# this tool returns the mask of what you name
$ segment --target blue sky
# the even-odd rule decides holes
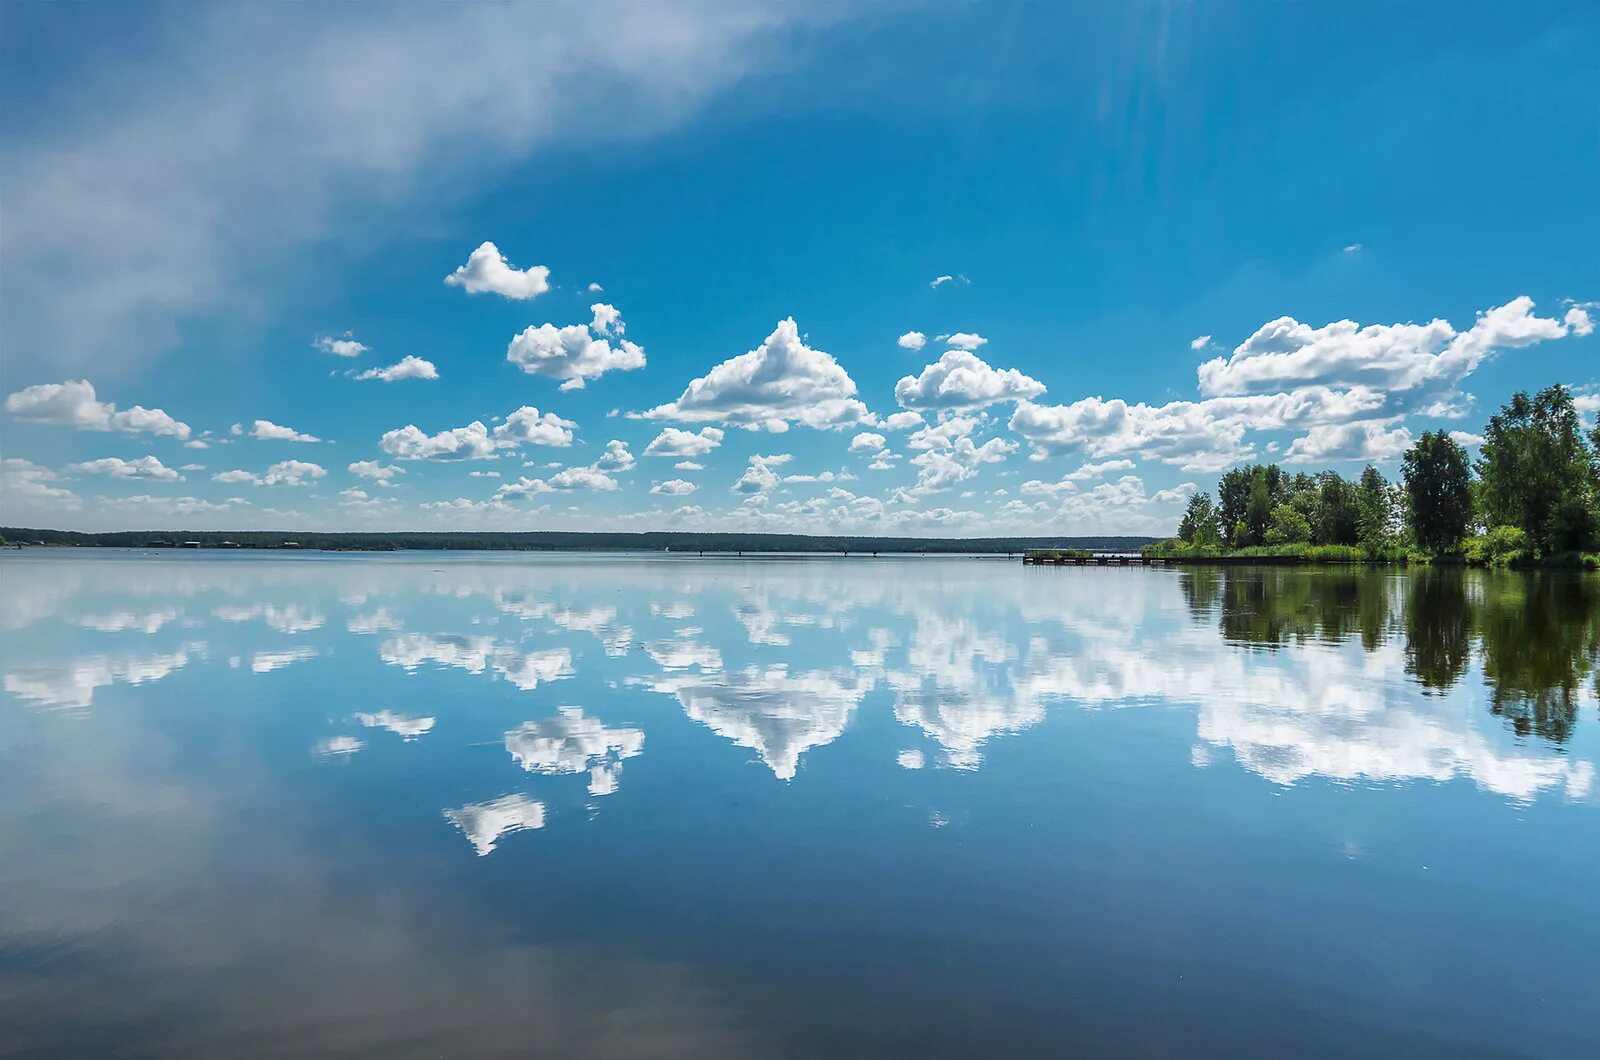
[[[11,6],[0,51],[6,205],[0,266],[3,522],[54,527],[752,529],[912,534],[1170,532],[1187,496],[1235,463],[1272,459],[1354,473],[1369,459],[1391,473],[1411,436],[1439,425],[1469,437],[1511,392],[1562,380],[1600,409],[1599,313],[1600,17],[1593,5],[1048,5],[620,6]]]

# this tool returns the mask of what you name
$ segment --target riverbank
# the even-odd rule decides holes
[[[1140,548],[1142,554],[1169,562],[1210,565],[1333,565],[1337,564],[1462,566],[1489,569],[1545,569],[1600,570],[1600,554],[1567,553],[1550,556],[1535,556],[1519,550],[1500,550],[1482,547],[1479,541],[1470,541],[1460,553],[1433,555],[1417,548],[1402,547],[1374,550],[1357,546],[1296,544],[1259,546],[1236,549],[1192,546],[1173,541],[1162,541]]]

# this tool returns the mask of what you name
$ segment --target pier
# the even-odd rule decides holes
[[[1173,558],[1149,555],[1139,552],[1103,550],[1042,550],[1026,552],[1023,557],[1024,565],[1047,566],[1164,566],[1175,563]]]

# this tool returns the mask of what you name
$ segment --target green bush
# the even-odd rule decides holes
[[[1531,558],[1527,534],[1519,527],[1501,525],[1490,528],[1486,533],[1469,538],[1463,545],[1463,554],[1468,563],[1493,567],[1507,567],[1524,563]]]

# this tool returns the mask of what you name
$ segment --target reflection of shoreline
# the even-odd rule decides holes
[[[295,565],[266,563],[163,570],[161,561],[96,569],[63,561],[22,566],[7,640],[57,636],[61,619],[69,643],[153,643],[179,629],[267,642],[228,650],[227,657],[259,674],[321,655],[334,656],[340,638],[402,670],[461,671],[532,692],[579,674],[614,688],[647,688],[675,698],[686,717],[750,752],[781,780],[795,780],[808,753],[842,738],[873,691],[879,691],[908,737],[904,762],[971,771],[1060,709],[1169,705],[1194,711],[1197,740],[1272,783],[1469,779],[1483,790],[1524,801],[1551,790],[1582,799],[1593,795],[1594,762],[1564,751],[1600,695],[1600,580],[1570,576],[1357,568],[1309,571],[1262,568],[1075,572],[1071,592],[1046,593],[1017,567],[931,559],[872,578],[837,563],[618,562],[607,556],[494,566],[429,556],[412,563]],[[12,665],[5,674],[6,694],[42,706],[88,707],[106,685],[156,682],[206,653],[199,641],[141,655],[97,650],[65,663]],[[642,748],[644,729],[609,729],[579,711],[571,733],[555,732],[565,714],[523,727],[522,748],[569,740],[571,748],[512,751],[533,772],[587,773],[594,796],[616,790],[622,761]],[[436,718],[398,715],[386,704],[351,703],[341,715],[412,740],[431,730]],[[268,633],[293,635],[296,644],[274,645]]]

